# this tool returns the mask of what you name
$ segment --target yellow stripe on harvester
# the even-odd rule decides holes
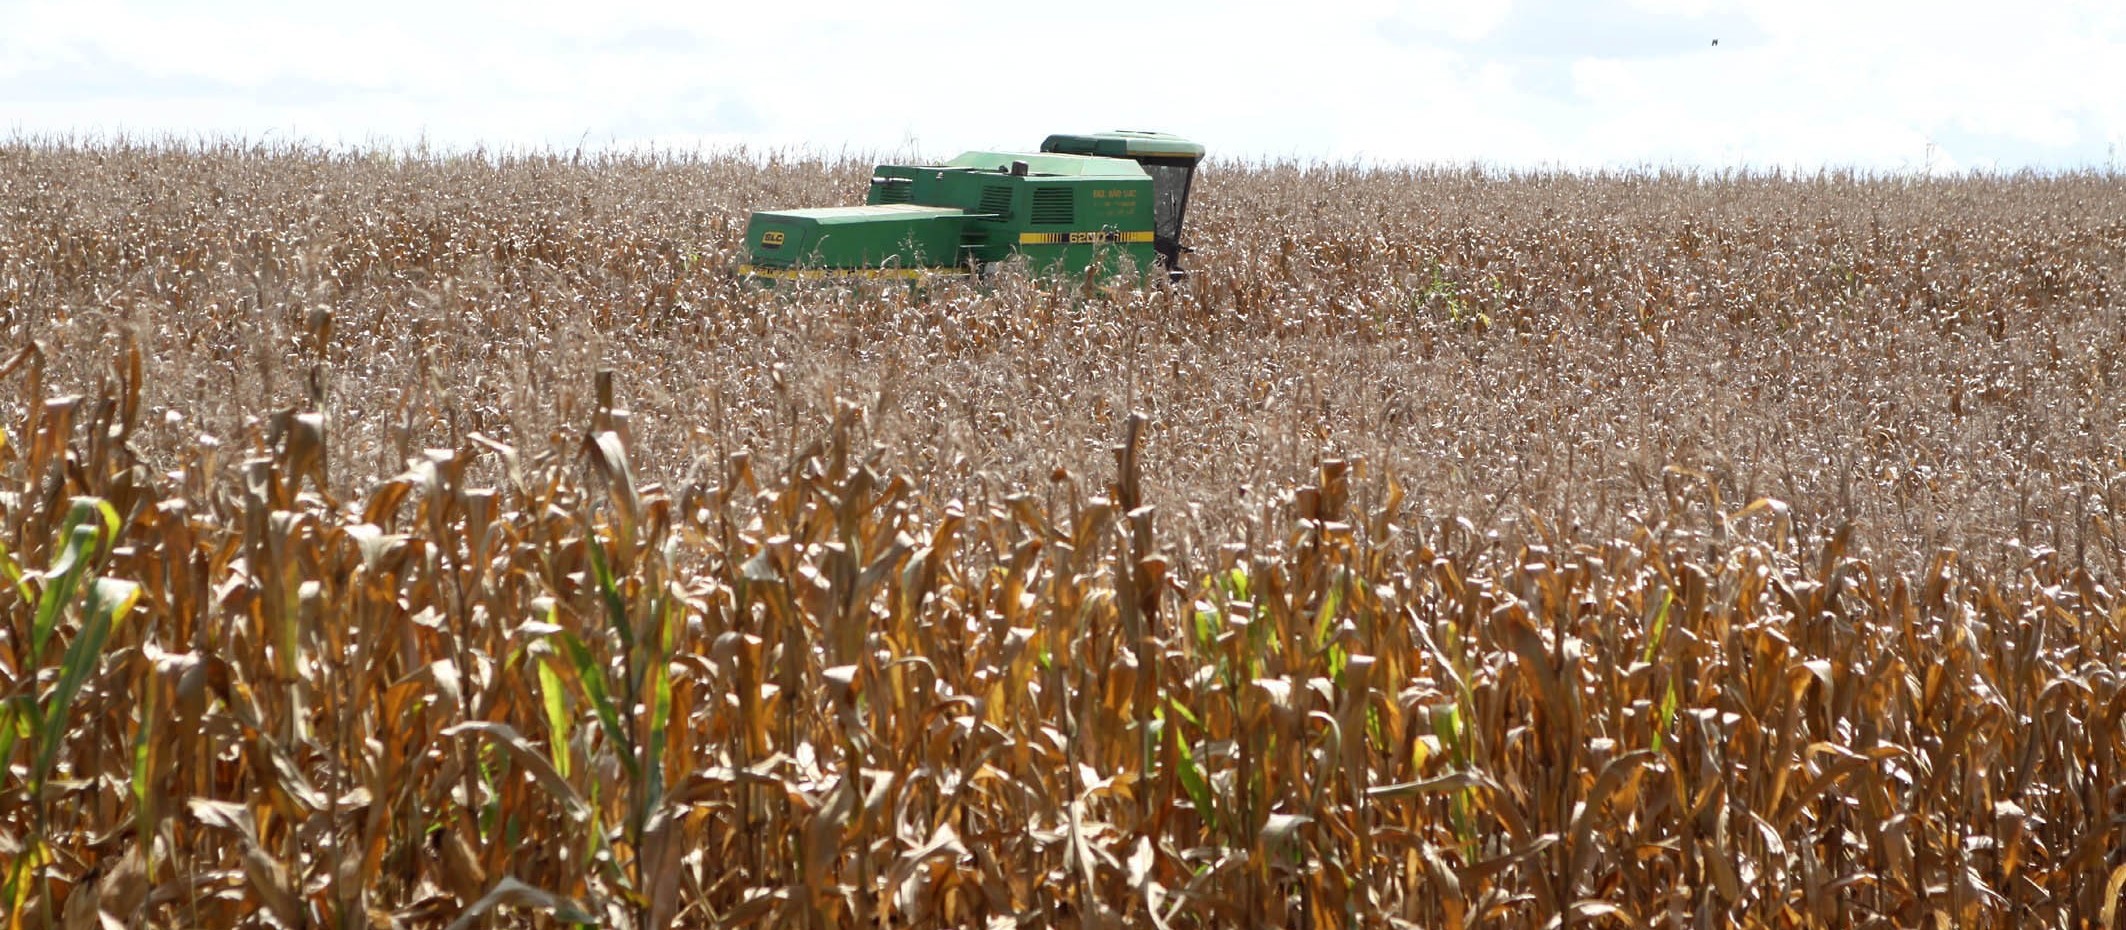
[[[1154,241],[1154,233],[1150,231],[1130,231],[1097,230],[1051,233],[1021,233],[1017,242],[1022,245],[1045,244],[1147,243]]]
[[[847,269],[825,268],[768,268],[745,264],[738,268],[740,275],[786,280],[812,280],[843,277],[912,279],[937,276],[958,276],[970,273],[964,268],[867,268]]]

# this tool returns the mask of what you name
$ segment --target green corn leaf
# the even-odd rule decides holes
[[[669,657],[675,648],[679,637],[679,631],[685,626],[685,605],[680,598],[668,597],[663,599],[665,607],[658,646],[660,656]]]
[[[94,515],[101,517],[105,532],[100,549],[108,549],[118,538],[122,525],[122,520],[115,507],[104,499],[95,497],[79,497],[74,500],[75,507],[86,507],[94,510]]]
[[[88,569],[90,557],[85,553],[94,546],[95,530],[91,527],[81,526],[70,516],[63,537],[66,541],[59,557],[45,574],[48,581],[38,600],[32,628],[31,663],[41,662],[45,647],[49,641],[65,608],[73,599],[81,579]]]
[[[617,586],[616,581],[606,560],[602,542],[593,535],[585,541],[590,556],[595,581],[602,601],[606,609],[609,626],[619,635],[623,649],[631,651],[634,647],[634,632],[628,622],[626,604]]]
[[[33,784],[41,788],[63,741],[63,724],[72,701],[89,676],[101,663],[103,647],[114,621],[130,610],[140,597],[138,584],[116,579],[97,579],[89,593],[86,615],[80,635],[70,645],[62,659],[59,681],[50,697],[39,734],[39,752],[33,772]]]
[[[1169,698],[1168,705],[1176,714],[1189,723],[1200,728],[1202,724],[1198,718],[1189,708],[1173,698]]]
[[[41,661],[43,650],[66,606],[70,604],[82,578],[86,575],[97,553],[115,541],[121,528],[121,521],[114,507],[100,498],[84,496],[74,498],[58,535],[62,551],[44,576],[50,581],[38,602],[33,625],[31,663]],[[104,532],[100,535],[91,519],[100,520]]]
[[[646,821],[649,812],[655,810],[661,800],[663,781],[662,761],[666,745],[668,724],[672,708],[672,690],[668,664],[659,659],[650,670],[651,684],[651,715],[644,768],[646,772],[646,790],[643,795],[642,819]]]
[[[566,778],[570,771],[570,754],[568,744],[571,728],[565,700],[564,685],[561,676],[557,673],[548,657],[540,656],[536,662],[543,706],[549,728],[548,745],[555,769]]]
[[[1215,831],[1218,823],[1214,799],[1204,773],[1194,758],[1188,742],[1183,736],[1181,726],[1171,728],[1178,761],[1177,775],[1199,816]]]
[[[1661,750],[1665,733],[1672,725],[1677,706],[1678,699],[1674,681],[1668,683],[1660,708],[1660,720],[1653,733],[1650,746],[1656,753]]]
[[[146,693],[143,697],[140,720],[133,746],[133,762],[131,789],[136,805],[136,828],[139,834],[140,849],[151,875],[154,867],[154,838],[159,818],[156,792],[152,791],[153,755],[156,727],[160,720],[159,699],[162,686],[159,679],[151,674],[147,681]]]
[[[503,769],[502,774],[505,778],[513,767],[507,757],[497,759],[498,751],[493,742],[489,741],[475,753],[476,767],[480,782],[488,797],[487,802],[481,806],[476,828],[479,836],[483,838],[493,833],[501,809],[502,792],[494,790],[497,779],[496,768]]]
[[[1459,705],[1443,705],[1434,708],[1431,714],[1435,733],[1448,753],[1450,758],[1457,767],[1465,767],[1468,762],[1468,753],[1462,737],[1463,726]]]
[[[608,694],[604,671],[581,641],[572,634],[564,631],[558,634],[577,672],[577,676],[585,693],[608,736],[614,743],[621,761],[631,779],[640,780],[641,774],[635,755],[635,747],[622,726],[617,712]]]
[[[26,926],[27,922],[21,919],[32,888],[31,876],[34,870],[50,862],[52,858],[49,848],[40,837],[33,835],[28,838],[27,849],[9,866],[5,886],[0,888],[0,910],[11,917],[10,927]]]
[[[19,597],[25,602],[35,601],[33,589],[29,586],[20,565],[8,549],[4,542],[0,542],[0,575],[15,587]]]
[[[1664,591],[1662,603],[1653,622],[1642,651],[1641,662],[1650,662],[1655,652],[1664,638],[1671,606],[1674,602],[1673,592]]]
[[[1277,624],[1269,622],[1259,622],[1265,617],[1260,607],[1250,612],[1246,633],[1245,667],[1244,671],[1249,678],[1261,677],[1265,657],[1273,651],[1282,652],[1281,639],[1272,636],[1272,627]]]
[[[0,768],[5,768],[8,764],[15,746],[20,738],[30,727],[30,714],[21,713],[21,709],[29,700],[28,694],[0,703]],[[34,706],[30,704],[30,711],[34,713]]]
[[[1315,648],[1320,648],[1326,644],[1335,619],[1343,603],[1350,581],[1349,570],[1340,567],[1329,585],[1316,618],[1315,641]]]

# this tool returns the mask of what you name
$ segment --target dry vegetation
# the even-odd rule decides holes
[[[1199,184],[1192,283],[1177,291],[1030,282],[760,293],[728,277],[746,209],[853,201],[869,165],[788,158],[398,158],[359,152],[11,143],[0,148],[0,923],[42,926],[929,926],[2112,926],[2126,864],[2125,602],[2126,189],[2112,176],[1904,179],[1531,175],[1219,165]]]

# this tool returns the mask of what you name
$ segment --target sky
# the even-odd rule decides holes
[[[1477,165],[1495,168],[1842,168],[1909,173],[2118,168],[2126,148],[2126,3],[2119,0],[1881,0],[1474,0],[1217,2],[784,0],[753,2],[369,2],[337,5],[239,0],[0,0],[0,136],[226,139],[349,147],[516,150],[745,148],[943,158],[969,148],[1029,149],[1048,133],[1146,128],[1184,134],[1226,159]]]

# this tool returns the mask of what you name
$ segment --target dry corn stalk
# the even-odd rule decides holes
[[[1414,521],[1392,479],[1343,460],[1260,506],[1254,541],[1195,549],[1168,535],[1138,494],[1144,439],[1128,429],[1112,476],[1059,475],[1055,494],[933,501],[856,444],[867,412],[852,404],[776,474],[734,455],[706,479],[674,490],[640,481],[628,463],[625,413],[600,406],[584,439],[532,451],[482,437],[424,454],[355,500],[330,499],[314,469],[331,438],[298,410],[252,430],[229,477],[149,473],[128,450],[140,382],[126,353],[106,394],[26,402],[0,458],[6,589],[0,592],[0,837],[7,927],[110,922],[164,926],[608,925],[1529,926],[1632,924],[2074,926],[2117,905],[2124,604],[2086,571],[2049,558],[1997,575],[1945,550],[1905,577],[1847,552],[1846,536],[1782,545],[1782,507],[1752,502],[1713,527],[1655,526],[1613,540]]]

